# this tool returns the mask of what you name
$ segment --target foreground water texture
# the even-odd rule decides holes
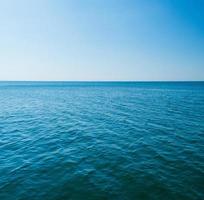
[[[139,199],[164,200],[198,200],[204,199],[204,82],[162,83],[106,82],[86,82],[0,82],[0,200],[7,200],[103,200],[107,199],[114,200],[135,200]]]

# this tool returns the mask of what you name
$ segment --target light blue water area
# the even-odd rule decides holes
[[[0,200],[88,200],[96,199],[103,200],[107,199],[114,200],[160,199],[171,200],[198,200],[204,199],[204,82],[61,82],[0,82]]]

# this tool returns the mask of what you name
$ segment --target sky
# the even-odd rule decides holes
[[[0,0],[0,80],[16,80],[85,81],[167,81],[204,80],[204,0],[28,0]]]

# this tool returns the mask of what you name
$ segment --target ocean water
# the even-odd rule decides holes
[[[88,82],[0,82],[0,200],[138,200],[200,200],[204,199],[204,82]]]

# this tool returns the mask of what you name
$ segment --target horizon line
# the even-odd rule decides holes
[[[0,82],[204,82],[204,80],[0,80]]]

